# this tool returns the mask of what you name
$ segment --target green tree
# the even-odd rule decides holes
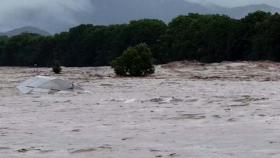
[[[152,54],[148,46],[147,45],[142,43],[135,46],[136,47],[131,47],[124,51],[123,55],[119,57],[112,61],[112,66],[114,69],[116,74],[122,76],[145,76],[154,73],[154,67],[152,63]]]
[[[23,66],[32,66],[37,63],[36,62],[35,60],[37,55],[40,53],[41,46],[40,45],[40,41],[42,36],[34,34],[25,33],[20,35],[10,38],[5,45],[4,49],[3,58],[4,65]]]
[[[142,58],[139,54],[135,47],[130,47],[140,43],[148,43],[150,50],[146,50],[152,52],[153,62],[157,64],[181,60],[196,60],[206,62],[218,62],[226,60],[269,60],[280,61],[280,32],[280,15],[276,13],[274,14],[260,11],[249,14],[241,19],[233,19],[227,16],[221,15],[207,15],[191,14],[175,17],[167,26],[162,20],[150,19],[135,20],[127,24],[103,26],[98,26],[90,24],[86,25],[84,24],[71,28],[69,31],[46,37],[34,34],[25,33],[17,36],[12,37],[0,36],[0,65],[11,66],[32,66],[36,64],[39,66],[52,66],[52,61],[56,60],[60,61],[62,65],[69,66],[99,66],[110,65],[112,60],[122,55],[123,51],[128,47],[126,58],[132,59],[136,63],[141,63]],[[134,66],[132,70],[127,70],[128,63],[133,66],[127,59],[122,65],[126,69],[120,68],[120,73],[127,75],[141,75],[147,73],[139,71],[145,66]]]
[[[52,70],[55,74],[60,74],[62,70],[61,66],[59,61],[55,60],[53,63]]]
[[[238,52],[243,52],[243,55],[244,59],[255,60],[265,59],[266,58],[264,52],[266,51],[263,51],[259,50],[264,48],[258,48],[260,43],[262,47],[264,44],[261,39],[265,37],[261,35],[266,30],[263,30],[264,28],[263,24],[268,22],[266,22],[272,15],[271,13],[267,12],[259,11],[255,11],[257,12],[250,13],[246,16],[240,20],[241,29],[239,30],[240,34],[239,33],[242,44],[242,50]]]
[[[277,12],[276,14],[270,16],[266,18],[262,22],[258,23],[255,28],[256,32],[251,38],[251,42],[252,44],[251,49],[252,49],[249,55],[249,58],[255,60],[271,60],[280,61],[280,44],[279,46],[280,40],[280,16]]]
[[[152,52],[153,52],[153,56],[156,61],[154,62],[158,63],[162,63],[162,59],[159,58],[162,56],[162,52],[160,44],[161,37],[166,33],[167,27],[167,26],[163,21],[154,19],[143,19],[141,20],[135,20],[130,22],[127,27],[124,33],[126,48],[132,46],[133,46],[139,43],[145,43],[149,45]]]
[[[163,51],[166,50],[170,60],[198,60],[208,62],[214,62],[221,61],[227,59],[227,56],[231,54],[234,49],[234,46],[236,42],[235,32],[237,31],[238,21],[226,16],[216,15],[208,15],[190,14],[185,16],[180,16],[174,19],[169,24],[167,32],[162,41]]]

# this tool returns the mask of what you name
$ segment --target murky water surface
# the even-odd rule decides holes
[[[83,87],[86,91],[60,92],[55,94],[37,93],[22,95],[14,88],[18,83],[34,75],[52,75],[48,69],[16,68],[0,68],[0,158],[87,158],[91,157],[106,158],[144,158],[161,157],[168,158],[172,157],[185,158],[247,158],[251,157],[258,158],[280,158],[280,64],[264,62],[260,63],[248,63],[244,62],[213,64],[205,65],[197,63],[187,63],[183,62],[159,66],[155,75],[147,78],[122,78],[114,77],[112,70],[108,68],[64,68],[64,73],[58,77],[71,80]]]

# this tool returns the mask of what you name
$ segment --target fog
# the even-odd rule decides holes
[[[280,7],[280,1],[278,0],[185,0],[187,1],[196,3],[205,4],[214,4],[227,7],[233,7],[249,5],[254,4],[266,4],[271,5],[276,7]]]
[[[53,32],[61,31],[67,28],[78,24],[83,22],[83,21],[93,9],[91,4],[91,0],[79,0],[78,2],[75,0],[19,0],[11,0],[7,1],[0,1],[0,31],[4,31],[12,29],[16,27],[26,26],[30,26],[30,25],[42,28],[47,30]]]
[[[8,0],[6,1],[2,0],[0,3],[0,32],[11,30],[18,27],[27,26],[34,26],[43,29],[52,33],[65,31],[69,28],[83,23],[104,24],[124,23],[130,20],[142,18],[158,18],[167,21],[180,14],[184,14],[190,12],[208,13],[209,9],[207,8],[210,4],[214,4],[227,7],[232,7],[253,4],[268,4],[276,7],[280,7],[280,0],[236,0],[232,1],[226,0],[78,0],[80,1],[74,0]],[[213,10],[213,7],[210,11],[218,13],[222,12],[218,10]],[[186,2],[198,3],[200,5],[194,5]]]

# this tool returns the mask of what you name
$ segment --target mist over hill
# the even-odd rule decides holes
[[[271,12],[279,12],[280,10],[279,8],[273,7],[266,4],[249,5],[245,6],[235,7],[224,7],[214,4],[206,4],[194,3],[183,0],[129,0],[119,0],[115,1],[113,0],[109,0],[99,1],[97,0],[93,2],[93,6],[96,6],[93,15],[94,18],[92,19],[94,23],[101,24],[124,23],[130,20],[136,19],[147,18],[154,18],[163,20],[167,22],[178,15],[190,13],[211,14],[224,14],[234,18],[240,18],[246,15],[250,12],[253,12],[259,10]]]
[[[13,0],[6,2],[1,2],[0,21],[0,32],[11,30],[15,28],[26,26],[32,26],[40,28],[49,32],[54,33],[68,30],[71,27],[84,23],[89,23],[97,25],[104,25],[120,23],[126,23],[131,20],[135,20],[145,18],[154,18],[163,20],[168,23],[173,18],[179,15],[189,13],[212,14],[225,14],[234,18],[240,18],[251,12],[258,10],[273,12],[280,12],[279,8],[271,6],[267,4],[255,4],[243,6],[233,7],[220,6],[218,3],[203,3],[203,1],[195,2],[191,2],[184,0],[101,0],[80,0],[79,2],[72,0],[63,0],[59,1],[51,0],[48,1],[44,0],[24,0],[20,2]],[[13,8],[17,10],[15,13],[10,10],[4,8]],[[28,1],[33,3],[23,3]]]
[[[44,36],[52,35],[46,31],[35,27],[30,26],[26,26],[24,27],[18,28],[5,32],[0,33],[0,36],[6,36],[10,37],[22,34],[23,33],[29,33],[38,34]]]

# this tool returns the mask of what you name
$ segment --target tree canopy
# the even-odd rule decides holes
[[[260,11],[249,14],[241,19],[233,19],[224,15],[206,15],[194,14],[182,15],[175,18],[167,24],[160,20],[150,19],[134,20],[127,24],[112,25],[106,26],[96,26],[91,24],[85,25],[85,24],[72,28],[68,31],[50,36],[43,36],[25,33],[17,36],[12,37],[0,36],[0,66],[32,66],[35,64],[39,66],[51,66],[54,61],[58,61],[64,66],[99,66],[110,65],[113,60],[122,55],[123,51],[140,43],[146,43],[151,49],[152,55],[155,63],[159,64],[179,60],[196,60],[204,62],[214,62],[242,60],[267,60],[280,61],[280,15],[277,13],[273,14]]]
[[[146,44],[142,43],[139,44],[133,47],[129,47],[121,56],[112,61],[112,66],[114,69],[116,74],[120,76],[144,76],[155,73],[154,72],[154,67],[152,61],[152,54],[150,49]]]

